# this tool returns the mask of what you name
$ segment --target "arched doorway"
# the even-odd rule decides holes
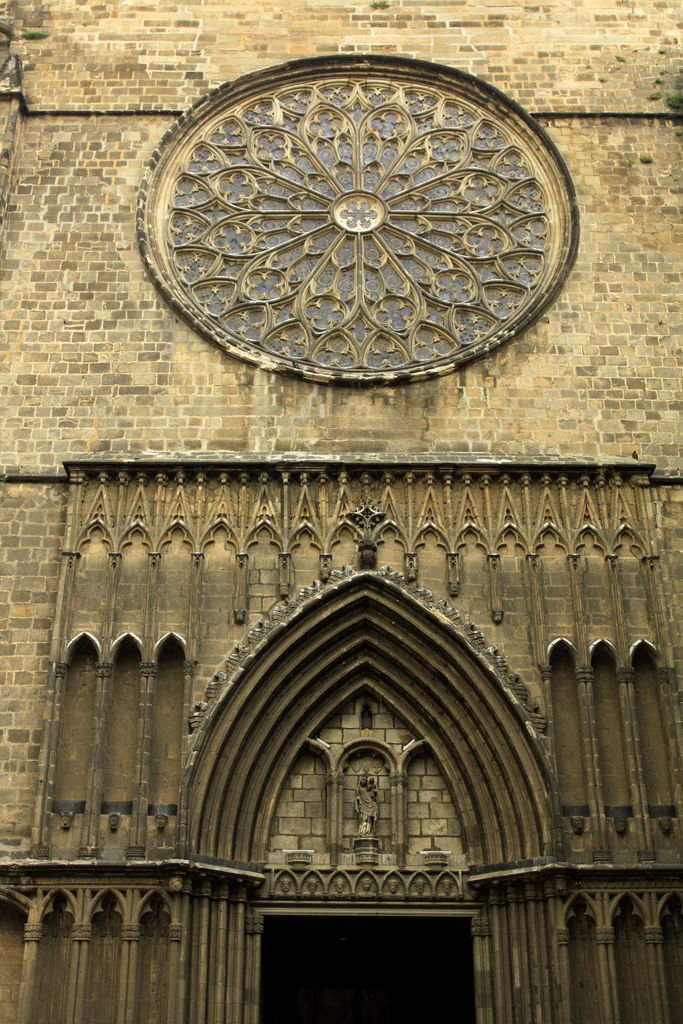
[[[469,918],[359,914],[347,915],[267,916],[263,942],[263,1024],[404,1024],[443,1017],[445,1006],[457,1004],[459,1023],[474,1024],[473,968]]]
[[[208,863],[259,868],[265,881],[232,895],[228,921],[226,983],[248,1024],[279,1022],[278,1011],[262,994],[287,981],[292,1019],[308,1024],[329,1018],[334,999],[349,1013],[348,1024],[372,1024],[420,999],[420,982],[409,983],[409,962],[401,951],[412,950],[421,964],[418,976],[429,970],[429,949],[438,972],[447,973],[441,949],[455,950],[462,967],[466,1006],[473,1002],[471,920],[481,912],[476,890],[467,888],[468,873],[552,855],[550,807],[555,791],[546,756],[504,671],[504,658],[485,650],[480,633],[475,636],[381,572],[348,573],[283,616],[234,670],[202,724],[184,785],[181,827],[189,856]],[[477,974],[483,980],[494,970],[489,927],[478,921]],[[365,935],[377,951],[375,972],[358,953]]]

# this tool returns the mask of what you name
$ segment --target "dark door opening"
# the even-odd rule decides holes
[[[475,1024],[472,951],[469,919],[345,916],[266,916],[263,938],[263,1024],[413,1024],[417,1021],[447,1019],[462,1024]]]

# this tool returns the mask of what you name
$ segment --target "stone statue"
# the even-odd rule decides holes
[[[354,804],[354,808],[359,819],[358,836],[366,838],[374,835],[374,830],[377,813],[377,781],[375,777],[364,774],[360,777]]]

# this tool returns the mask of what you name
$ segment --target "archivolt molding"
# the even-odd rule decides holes
[[[225,667],[218,668],[206,689],[207,705],[203,710],[209,720],[221,713],[219,709],[227,693],[239,679],[242,673],[265,648],[269,641],[280,633],[282,627],[297,617],[307,614],[311,603],[361,577],[368,577],[384,582],[388,588],[396,588],[413,601],[436,616],[456,634],[465,648],[488,672],[492,672],[506,696],[524,719],[531,731],[538,737],[545,731],[545,719],[538,711],[538,705],[529,703],[527,688],[517,675],[510,671],[507,660],[495,645],[487,646],[485,636],[471,621],[463,619],[457,608],[445,600],[437,601],[427,588],[418,588],[408,582],[403,573],[383,567],[375,572],[359,572],[347,566],[342,570],[332,570],[327,580],[315,580],[311,586],[301,588],[295,598],[276,604],[271,611],[269,617],[260,619],[246,634],[243,640],[225,660]],[[202,719],[201,728],[196,727],[192,743],[195,749],[200,746],[211,722]]]
[[[483,634],[446,602],[434,602],[431,592],[410,587],[400,572],[358,572],[348,569],[331,573],[328,581],[303,588],[293,602],[275,607],[269,619],[258,622],[210,683],[182,787],[181,840],[191,851],[243,861],[262,860],[266,847],[269,819],[294,755],[343,702],[369,688],[428,742],[457,795],[467,847],[472,861],[491,862],[548,854],[553,846],[548,833],[556,787],[550,763],[537,731],[542,719],[525,706],[526,691],[496,648],[487,648]]]

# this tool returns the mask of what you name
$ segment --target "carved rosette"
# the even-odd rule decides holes
[[[348,379],[365,382],[446,372],[501,343],[533,320],[553,297],[573,259],[578,234],[571,184],[561,158],[542,129],[496,90],[459,72],[405,61],[342,59],[306,62],[220,88],[178,121],[165,138],[141,192],[138,232],[144,257],[158,287],[186,320],[232,353],[267,366],[287,369],[319,380]]]

